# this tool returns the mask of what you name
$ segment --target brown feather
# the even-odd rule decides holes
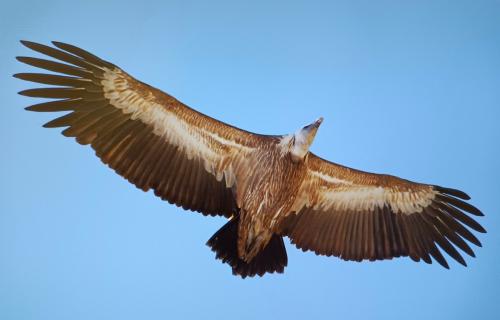
[[[82,59],[69,54],[51,47],[36,43],[22,40],[21,43],[27,47],[33,50],[65,62],[90,70],[100,70],[97,66]]]
[[[102,94],[98,93],[91,93],[84,89],[80,88],[38,88],[34,89],[23,90],[18,94],[31,97],[64,99],[71,98],[83,98],[87,101],[100,101],[104,100]]]
[[[43,59],[28,57],[16,57],[17,60],[21,62],[32,66],[37,67],[51,71],[65,74],[83,78],[89,79],[93,77],[92,73],[84,69],[61,63]]]
[[[464,224],[478,232],[485,233],[486,233],[486,230],[478,223],[473,219],[468,216],[459,210],[447,204],[443,203],[439,204],[438,204],[442,210]]]
[[[102,88],[89,79],[85,79],[81,78],[57,75],[36,73],[20,73],[12,75],[16,78],[37,83],[67,87],[81,88],[85,89],[90,92],[102,92]]]
[[[448,214],[444,212],[438,210],[438,215],[434,219],[438,219],[448,226],[453,230],[459,234],[461,236],[470,242],[480,247],[482,246],[480,241],[465,227]]]
[[[448,188],[443,187],[434,185],[433,188],[441,193],[446,194],[460,198],[464,200],[469,200],[471,199],[469,195],[462,191],[456,189]]]
[[[463,201],[446,195],[442,195],[438,194],[436,197],[444,203],[446,204],[450,204],[458,208],[477,216],[484,216],[484,215],[480,210],[473,206]]]
[[[453,230],[453,226],[448,225],[447,223],[438,217],[428,214],[429,209],[425,209],[424,214],[420,214],[420,215],[424,221],[431,229],[435,229],[439,230],[439,233],[443,235],[451,241],[458,247],[469,255],[475,258],[475,255],[473,251],[467,244],[456,232],[456,230]]]
[[[95,65],[100,65],[104,66],[108,68],[115,68],[116,66],[106,61],[101,59],[93,54],[90,53],[82,49],[77,47],[70,44],[60,42],[56,41],[52,41],[53,44],[57,47],[68,52],[77,56]]]
[[[29,111],[42,112],[54,112],[69,111],[73,111],[81,105],[84,100],[81,98],[74,98],[76,99],[71,99],[51,101],[34,105],[24,108]]]

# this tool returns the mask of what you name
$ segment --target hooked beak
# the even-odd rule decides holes
[[[323,117],[321,117],[316,120],[316,121],[305,127],[303,128],[308,131],[309,131],[313,129],[318,129],[321,124],[323,121],[324,120]]]

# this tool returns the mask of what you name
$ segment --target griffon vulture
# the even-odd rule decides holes
[[[448,269],[442,250],[461,264],[467,265],[458,249],[474,257],[474,253],[468,242],[481,247],[480,242],[470,230],[485,232],[484,228],[469,215],[483,216],[477,208],[466,202],[470,197],[462,191],[429,184],[416,183],[393,176],[363,172],[327,161],[308,151],[322,122],[321,118],[289,135],[261,135],[242,130],[197,112],[168,94],[137,80],[115,65],[77,47],[59,42],[53,42],[55,48],[22,40],[26,47],[56,60],[28,57],[17,57],[18,61],[55,73],[20,73],[13,76],[20,79],[55,86],[20,91],[23,96],[57,99],[27,107],[31,111],[68,113],[45,124],[47,128],[64,127],[63,135],[76,138],[77,143],[91,146],[99,158],[113,170],[144,191],[152,189],[158,197],[182,208],[213,216],[220,215],[230,220],[209,239],[207,244],[216,253],[216,257],[231,266],[233,273],[243,277],[283,271],[288,261],[282,237],[288,236],[299,249],[313,251],[317,254],[340,257],[345,260],[379,260],[407,256],[416,261],[431,263],[433,259]]]

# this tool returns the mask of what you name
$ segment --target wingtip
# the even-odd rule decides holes
[[[55,119],[53,120],[43,124],[42,125],[43,128],[49,128],[47,129],[62,127],[60,126],[54,125],[54,121],[58,119]]]
[[[17,93],[20,95],[29,97],[33,97],[34,96],[29,93],[34,89],[25,89],[27,90],[22,90]]]
[[[462,191],[457,189],[444,187],[436,185],[434,185],[434,188],[438,191],[442,193],[450,195],[461,199],[466,201],[471,200],[471,197],[466,193]]]
[[[447,270],[450,270],[450,264],[449,266],[448,261],[444,260],[438,260],[434,259],[438,264],[439,262],[439,265]]]
[[[28,74],[24,73],[16,73],[11,75],[13,76],[11,77],[17,78],[15,79],[26,80],[26,75]]]
[[[34,44],[34,42],[26,40],[20,40],[20,43],[25,46],[29,48],[30,46]]]

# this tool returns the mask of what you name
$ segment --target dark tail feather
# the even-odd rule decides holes
[[[282,237],[277,235],[273,235],[267,246],[249,263],[239,258],[237,250],[238,228],[239,218],[233,218],[220,229],[208,240],[207,244],[216,254],[216,259],[221,259],[223,263],[228,263],[232,268],[233,275],[238,275],[244,278],[248,276],[252,277],[256,275],[262,276],[266,273],[283,273],[284,269],[287,265],[287,256]]]

